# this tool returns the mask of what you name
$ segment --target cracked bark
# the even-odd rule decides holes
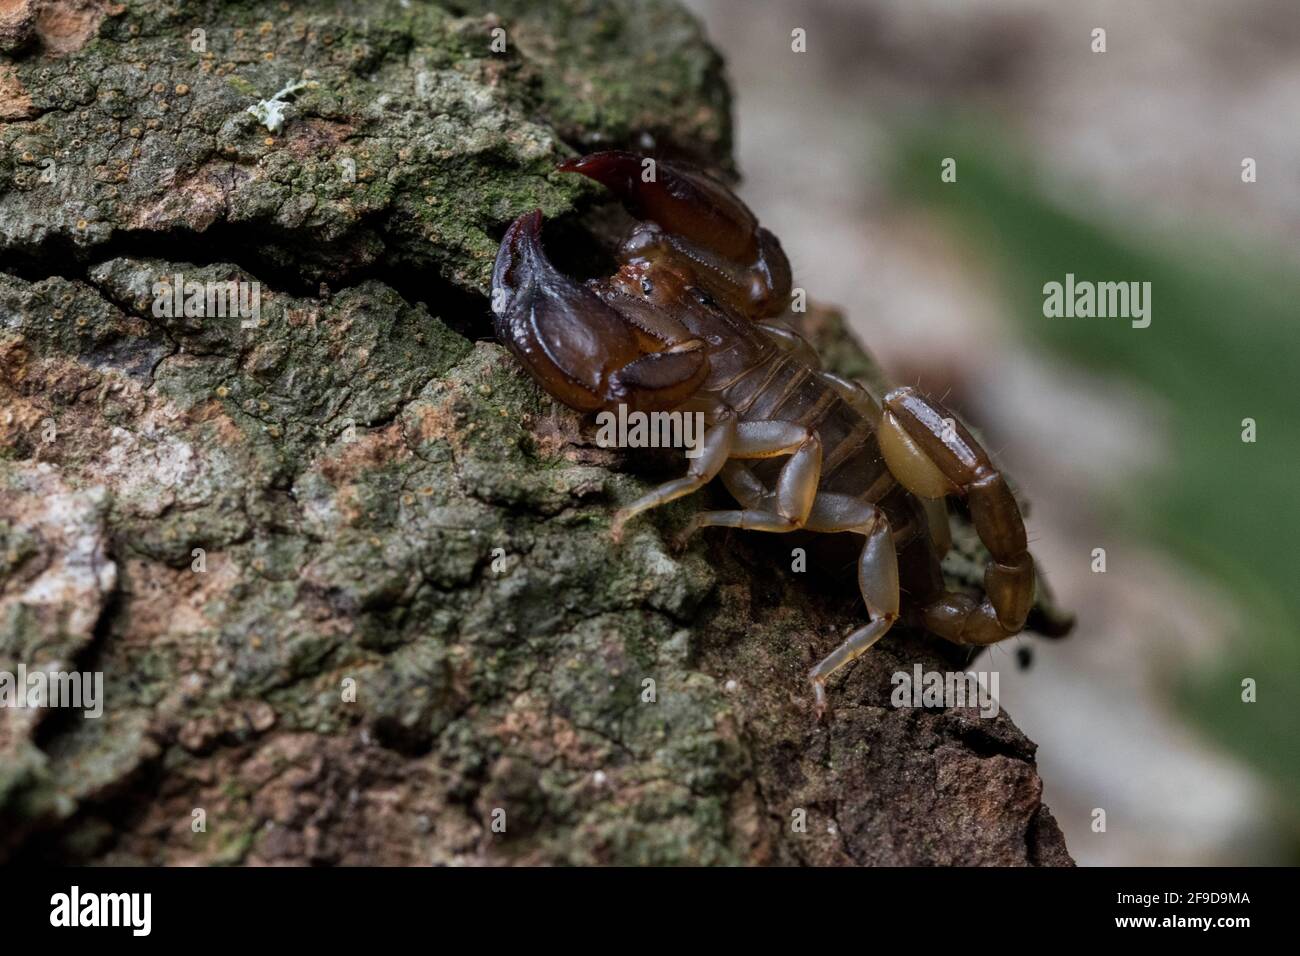
[[[545,399],[487,334],[485,295],[497,236],[513,216],[542,206],[561,258],[591,269],[612,219],[598,190],[550,170],[568,151],[612,142],[663,150],[731,169],[728,103],[720,63],[689,18],[669,3],[547,3],[351,4],[298,14],[269,3],[185,5],[45,1],[0,10],[0,624],[0,672],[18,665],[103,671],[107,701],[98,721],[65,711],[0,709],[0,857],[80,862],[1068,864],[1062,836],[1041,802],[1033,746],[1005,716],[889,707],[893,671],[960,667],[957,650],[900,630],[834,685],[832,725],[811,722],[804,673],[862,614],[843,553],[829,543],[716,532],[675,556],[663,544],[699,502],[684,502],[633,528],[621,549],[607,538],[611,507],[681,466],[598,450],[581,420]],[[262,322],[153,315],[153,283],[178,272],[195,281],[260,281]],[[870,364],[831,311],[815,310],[805,328],[839,372],[870,375]],[[316,83],[293,97],[283,129],[273,135],[245,109],[301,77]],[[974,581],[978,549],[965,534],[948,570],[957,584]],[[807,575],[788,573],[792,545],[811,546]],[[505,54],[488,49],[496,26],[510,38]]]

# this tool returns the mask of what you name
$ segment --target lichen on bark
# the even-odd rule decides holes
[[[594,446],[587,425],[543,396],[503,350],[485,339],[490,266],[504,225],[538,206],[563,230],[604,199],[596,189],[552,171],[558,158],[606,144],[673,151],[728,170],[730,114],[719,60],[688,16],[669,2],[230,4],[45,0],[7,5],[0,19],[0,571],[0,671],[39,666],[104,673],[104,716],[0,708],[0,856],[123,863],[1068,863],[1033,765],[1033,745],[1003,716],[888,707],[890,673],[918,661],[937,669],[956,658],[919,634],[893,636],[835,687],[836,719],[827,727],[811,722],[804,672],[862,613],[853,589],[786,573],[789,552],[736,534],[703,535],[682,555],[664,544],[696,504],[686,501],[631,529],[622,548],[608,538],[610,508],[681,462],[643,463]],[[157,284],[185,281],[258,283],[259,320],[154,314]],[[863,375],[868,366],[833,314],[819,310],[808,328],[841,370]],[[277,132],[248,109],[296,83]]]

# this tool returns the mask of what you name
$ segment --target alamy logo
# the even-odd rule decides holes
[[[1053,281],[1044,284],[1042,291],[1044,296],[1043,315],[1050,318],[1067,317],[1129,318],[1133,328],[1147,328],[1151,323],[1151,282],[1094,282],[1086,280],[1076,280],[1073,273],[1067,273],[1064,283]]]
[[[62,708],[83,709],[85,718],[96,719],[103,715],[103,672],[73,672],[34,670],[29,672],[25,664],[19,663],[16,672],[0,671],[0,706],[17,709],[30,708]]]
[[[134,936],[148,936],[151,931],[151,893],[81,893],[77,885],[73,885],[69,893],[56,893],[51,898],[50,925],[56,927],[131,927]]]
[[[602,410],[595,418],[599,427],[596,438],[597,444],[604,448],[686,448],[685,457],[693,460],[702,454],[703,433],[705,429],[704,414],[700,412],[653,412],[629,411],[625,404],[618,404],[616,413]]]
[[[896,707],[955,707],[978,706],[981,718],[992,718],[998,714],[1000,708],[997,698],[999,682],[999,672],[950,672],[924,671],[920,664],[915,664],[912,672],[899,671],[890,676],[894,689],[891,694],[891,704]]]
[[[261,309],[260,282],[186,280],[183,273],[178,273],[153,284],[153,316],[161,318],[197,317],[227,318],[240,317],[242,328],[252,328],[260,325]]]

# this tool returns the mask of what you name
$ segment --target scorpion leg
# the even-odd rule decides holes
[[[682,544],[700,527],[721,526],[780,533],[797,530],[805,525],[814,503],[821,472],[822,446],[816,433],[802,425],[778,421],[743,422],[737,427],[736,438],[730,450],[730,457],[738,459],[763,459],[791,455],[778,475],[773,507],[747,507],[743,510],[709,511],[697,514],[679,540]],[[737,472],[732,471],[730,478],[736,480]]]
[[[882,511],[876,506],[845,495],[819,493],[804,526],[808,530],[822,533],[855,532],[864,535],[865,542],[859,558],[858,585],[870,617],[869,623],[851,632],[836,650],[819,663],[808,675],[813,684],[816,715],[821,720],[826,710],[825,684],[834,673],[858,658],[886,634],[899,615],[899,572],[892,532]],[[723,469],[721,476],[729,491],[748,509],[761,509],[771,501],[771,493],[754,474],[746,462],[732,459]]]
[[[744,508],[751,509],[766,507],[770,508],[772,495],[770,489],[755,474],[748,462],[736,459],[730,459],[720,473],[720,479],[729,492]]]
[[[611,527],[611,533],[615,541],[621,540],[624,524],[640,513],[655,508],[696,491],[714,478],[726,463],[736,441],[737,427],[735,413],[729,408],[719,413],[716,422],[705,432],[699,457],[692,459],[686,476],[664,483],[617,512]]]
[[[978,604],[966,595],[947,591],[922,610],[926,628],[955,643],[986,645],[1020,632],[1035,597],[1035,573],[1019,508],[1001,473],[993,467],[986,452],[948,409],[906,387],[887,394],[880,432],[880,446],[890,470],[909,491],[923,498],[938,498],[950,494],[965,495],[977,533],[992,557],[985,569],[985,598]]]
[[[746,462],[733,459],[725,465],[719,476],[730,494],[746,509],[760,509],[771,510],[772,493]],[[947,510],[943,501],[938,499],[920,499],[926,513],[930,540],[935,556],[940,559],[951,549],[951,535]],[[679,541],[679,545],[684,545],[684,541]]]
[[[859,657],[886,634],[899,615],[899,578],[896,551],[889,523],[884,513],[876,506],[846,495],[824,493],[818,495],[806,526],[810,530],[820,532],[855,532],[863,535],[865,539],[858,566],[859,588],[870,617],[869,622],[851,633],[837,648],[810,671],[809,677],[813,685],[816,717],[821,720],[826,710],[825,684],[831,675]]]

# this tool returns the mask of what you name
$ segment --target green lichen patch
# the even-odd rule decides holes
[[[154,240],[173,233],[210,238],[308,276],[339,278],[369,267],[424,269],[469,290],[487,292],[495,239],[508,221],[534,207],[556,216],[595,191],[576,177],[557,176],[552,167],[575,147],[630,140],[639,130],[675,130],[717,158],[726,155],[726,97],[717,80],[719,62],[691,20],[667,3],[600,4],[596,15],[582,3],[559,2],[493,15],[430,5],[357,4],[283,9],[281,3],[202,3],[173,7],[133,0],[99,24],[95,41],[55,58],[36,46],[14,61],[3,82],[31,105],[0,127],[0,248],[43,258],[70,250],[84,262],[121,240]]]

